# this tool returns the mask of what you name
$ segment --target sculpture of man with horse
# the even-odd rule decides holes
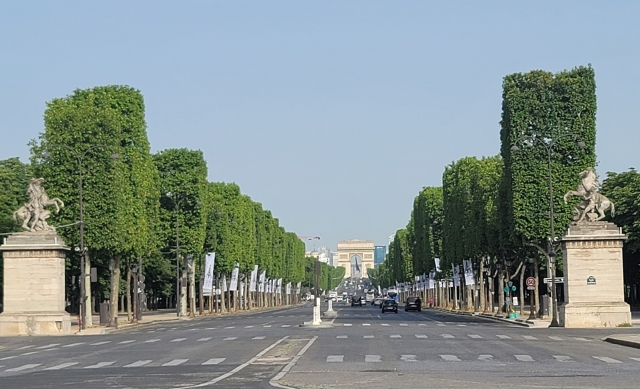
[[[29,183],[27,192],[30,198],[29,202],[13,213],[13,218],[16,223],[18,218],[23,220],[22,228],[31,232],[42,231],[55,231],[54,227],[48,225],[46,219],[51,215],[51,211],[45,209],[46,206],[55,205],[57,214],[64,203],[58,198],[54,198],[50,199],[42,186],[43,178],[38,179],[32,178]]]
[[[577,196],[582,198],[582,201],[573,209],[576,214],[574,218],[574,222],[581,222],[585,220],[592,222],[602,220],[605,216],[605,211],[611,207],[611,215],[615,217],[615,208],[613,203],[605,196],[598,192],[600,186],[598,181],[598,177],[593,168],[590,167],[580,173],[581,181],[576,190],[567,192],[563,198],[566,205],[569,196]]]

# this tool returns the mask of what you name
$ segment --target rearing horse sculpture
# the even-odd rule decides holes
[[[602,220],[605,216],[605,211],[611,207],[611,215],[615,217],[615,208],[613,203],[605,196],[598,192],[599,186],[597,175],[591,166],[579,174],[581,178],[581,182],[575,191],[569,191],[562,197],[566,205],[568,197],[575,196],[582,197],[582,201],[573,209],[577,216],[574,219],[575,222],[580,222],[586,219],[591,222]],[[591,216],[594,209],[599,214],[595,217]]]

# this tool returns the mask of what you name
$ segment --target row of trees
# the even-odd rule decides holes
[[[413,282],[415,276],[429,273],[436,268],[435,258],[439,258],[440,278],[451,277],[451,265],[461,265],[463,260],[471,259],[482,280],[488,277],[510,277],[524,274],[526,259],[533,258],[536,271],[547,266],[549,251],[558,252],[559,268],[562,266],[558,240],[550,241],[550,177],[552,186],[555,230],[564,232],[572,219],[572,209],[577,199],[565,205],[562,199],[563,194],[577,186],[580,172],[595,165],[595,123],[596,103],[594,70],[589,66],[553,74],[541,71],[506,76],[503,85],[503,94],[500,155],[482,158],[466,157],[452,163],[445,168],[441,187],[425,187],[415,199],[407,227],[396,232],[387,259],[373,276],[383,286],[393,285],[397,282]],[[616,216],[611,219],[630,235],[625,248],[627,282],[638,283],[640,182],[636,170],[620,174],[609,173],[601,191],[616,203]]]
[[[216,252],[216,273],[229,276],[235,264],[239,262],[241,273],[251,272],[256,264],[271,278],[283,278],[283,283],[305,281],[307,274],[304,243],[292,232],[287,232],[270,212],[241,192],[237,184],[209,182],[207,164],[200,150],[170,149],[151,154],[147,136],[143,97],[139,91],[126,86],[109,86],[75,91],[72,95],[49,102],[45,114],[45,131],[31,143],[30,165],[26,165],[15,159],[0,161],[0,208],[0,233],[17,231],[10,214],[25,201],[26,183],[29,176],[43,177],[48,194],[63,200],[66,206],[49,220],[70,247],[80,247],[79,214],[83,213],[84,243],[88,249],[85,271],[89,275],[91,266],[97,268],[99,281],[92,285],[87,277],[86,285],[93,307],[101,300],[110,299],[112,318],[117,314],[118,300],[128,299],[132,279],[138,274],[145,274],[148,293],[156,299],[176,296],[176,274],[189,279],[189,287],[195,290],[203,271],[204,254]],[[72,253],[67,261],[68,299],[76,301],[78,293],[79,256]],[[187,302],[194,311],[195,299]],[[82,209],[79,199],[80,188],[83,196]]]

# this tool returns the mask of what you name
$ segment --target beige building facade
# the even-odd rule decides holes
[[[334,257],[334,263],[336,267],[345,267],[345,277],[352,277],[357,278],[368,277],[368,269],[374,269],[374,241],[366,240],[352,239],[354,240],[339,241],[337,247],[337,262]]]

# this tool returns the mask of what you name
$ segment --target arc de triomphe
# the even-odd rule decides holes
[[[374,241],[353,239],[354,240],[339,241],[337,246],[338,260],[337,267],[345,267],[345,278],[352,277],[367,277],[367,269],[374,269]]]

